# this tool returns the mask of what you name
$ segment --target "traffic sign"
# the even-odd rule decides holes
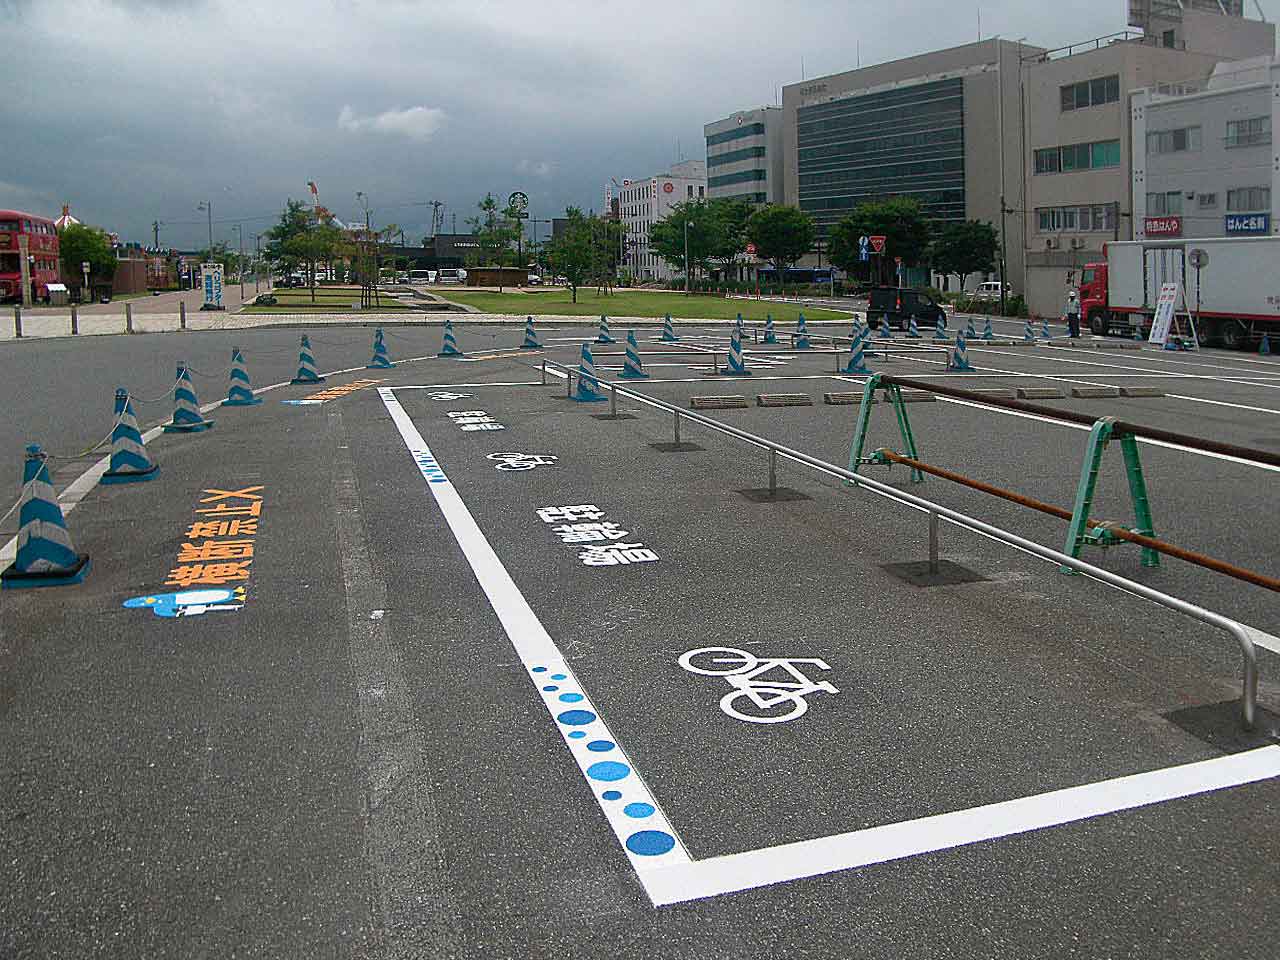
[[[869,238],[864,235],[859,237],[859,259],[861,262],[865,262],[869,260]]]
[[[887,237],[883,236],[869,236],[869,240],[872,250],[877,254],[883,254],[886,244]]]
[[[1198,270],[1208,265],[1208,255],[1206,250],[1202,248],[1194,248],[1189,252],[1188,261],[1192,267]]]
[[[751,256],[755,256],[757,252],[757,248],[755,244],[751,242],[746,245],[745,252]]]

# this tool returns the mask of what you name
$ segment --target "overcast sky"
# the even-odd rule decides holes
[[[431,199],[445,203],[447,232],[455,214],[461,231],[483,193],[527,192],[534,217],[560,215],[567,204],[600,209],[607,178],[639,178],[663,171],[677,156],[704,157],[701,125],[740,109],[774,102],[779,85],[814,76],[853,68],[859,47],[863,65],[972,41],[992,34],[1052,47],[1126,29],[1126,0],[987,0],[980,5],[966,0],[649,0],[642,4],[585,0],[0,0],[0,34],[9,38],[0,57],[1,205],[55,216],[67,201],[76,217],[150,244],[152,220],[162,220],[161,243],[190,249],[207,241],[200,200],[212,200],[215,241],[232,239],[231,219],[243,220],[246,242],[270,226],[286,197],[305,198],[307,180],[318,182],[321,201],[343,220],[356,216],[356,190],[368,194],[375,224],[399,223],[414,243],[429,231]],[[1280,0],[1261,0],[1269,19],[1280,19]]]

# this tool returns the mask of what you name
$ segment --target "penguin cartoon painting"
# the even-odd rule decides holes
[[[122,605],[127,608],[150,608],[156,616],[168,618],[195,616],[214,611],[238,610],[244,605],[245,593],[243,586],[234,590],[217,588],[145,595],[128,599]]]

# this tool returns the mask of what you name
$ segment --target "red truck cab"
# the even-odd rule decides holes
[[[1100,334],[1105,332],[1108,309],[1108,264],[1104,261],[1086,264],[1082,271],[1079,287],[1079,296],[1081,313],[1093,333]]]

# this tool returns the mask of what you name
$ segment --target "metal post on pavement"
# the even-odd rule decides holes
[[[541,382],[544,387],[547,383],[547,373],[546,360],[544,356],[541,363]]]
[[[681,412],[678,410],[674,410],[674,446],[678,448],[681,446]]]
[[[15,338],[22,338],[23,334],[22,325],[22,318],[21,305],[19,304],[14,306],[14,332]]]
[[[572,389],[573,371],[569,370],[566,374],[566,398],[572,398]]]
[[[126,333],[131,334],[135,332],[134,329],[132,308],[132,304],[126,301],[125,308]]]
[[[929,573],[936,576],[939,572],[939,516],[937,512],[929,511]]]
[[[773,447],[769,447],[769,495],[771,498],[776,496],[777,486],[777,449]]]
[[[617,414],[617,383],[610,383],[610,416],[616,418]]]
[[[78,312],[78,306],[75,304],[71,304],[71,316],[70,320],[71,330],[71,335],[75,336],[79,334]]]
[[[187,330],[187,321],[185,301],[180,300],[179,305],[179,310],[180,330],[184,331]]]

